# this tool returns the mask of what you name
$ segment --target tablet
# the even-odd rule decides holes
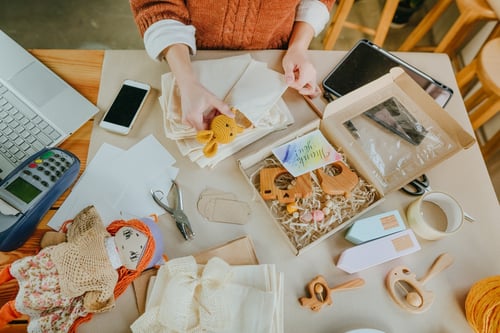
[[[325,93],[325,97],[330,100],[334,98],[342,96],[388,73],[391,68],[398,66],[407,72],[441,107],[445,106],[453,94],[453,90],[430,76],[366,39],[362,39],[342,58],[340,62],[327,76],[322,83]]]

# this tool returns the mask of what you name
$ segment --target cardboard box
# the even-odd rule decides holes
[[[383,201],[385,195],[400,188],[459,151],[472,145],[476,141],[410,77],[402,69],[394,68],[388,74],[328,104],[324,112],[323,119],[307,123],[297,131],[288,133],[278,140],[252,151],[250,146],[246,151],[244,157],[238,160],[239,166],[249,183],[259,194],[276,224],[281,230],[296,256],[337,232],[351,225],[359,215],[363,214]],[[260,194],[259,174],[261,169],[268,166],[272,153],[272,149],[314,130],[319,129],[331,144],[344,155],[346,163],[371,190],[372,200],[367,206],[360,206],[345,220],[333,221],[330,215],[329,226],[306,242],[299,244],[297,234],[317,228],[315,221],[306,226],[297,215],[283,213],[285,204],[281,204],[275,200],[263,200]],[[311,176],[314,186],[318,188],[318,177],[311,171]],[[290,231],[290,221],[303,228]],[[319,201],[325,200],[324,193],[320,194]],[[302,212],[307,211],[307,207],[301,207]],[[298,199],[299,208],[302,199]]]

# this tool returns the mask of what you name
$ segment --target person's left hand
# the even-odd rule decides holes
[[[316,81],[317,74],[315,68],[308,58],[305,51],[294,49],[289,49],[284,56],[282,60],[282,64],[285,76],[285,80],[288,86],[297,90],[301,94],[314,98],[320,95],[320,89]]]

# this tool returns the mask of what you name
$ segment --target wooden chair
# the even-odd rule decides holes
[[[470,63],[458,71],[456,75],[456,78],[461,95],[465,97],[474,86],[477,82],[477,77],[476,73],[477,67],[477,56],[481,51],[484,46],[487,42],[500,36],[500,24],[497,24],[485,40],[483,44]]]
[[[374,37],[372,41],[377,45],[382,46],[388,33],[392,20],[398,6],[399,0],[387,0],[382,10],[378,25],[375,29],[351,22],[347,21],[348,14],[349,14],[354,3],[354,0],[339,0],[335,13],[328,28],[327,28],[323,42],[323,48],[326,50],[332,50],[343,28],[347,28],[354,29]]]
[[[463,71],[474,74],[478,81],[480,87],[464,99],[465,106],[468,112],[472,126],[475,131],[479,129],[487,122],[500,112],[500,36],[488,41],[484,46],[476,58],[459,73],[463,73]],[[491,140],[487,140],[482,146],[483,156],[486,160],[500,148],[498,145],[500,129]],[[457,81],[461,90],[468,81],[458,78]]]
[[[448,31],[436,46],[421,46],[417,47],[417,43],[426,35],[451,4],[454,0],[438,0],[435,4],[414,29],[397,51],[410,51],[414,50],[429,51],[440,53],[447,53],[453,60],[465,41],[469,40],[470,36],[475,30],[477,23],[488,21],[498,21],[498,15],[486,0],[455,0],[457,7],[459,11],[459,15]]]

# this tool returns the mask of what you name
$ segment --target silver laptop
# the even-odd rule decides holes
[[[9,173],[25,159],[43,148],[56,146],[79,128],[95,114],[99,111],[97,107],[91,103],[28,52],[16,42],[0,30],[0,180],[4,179]]]

